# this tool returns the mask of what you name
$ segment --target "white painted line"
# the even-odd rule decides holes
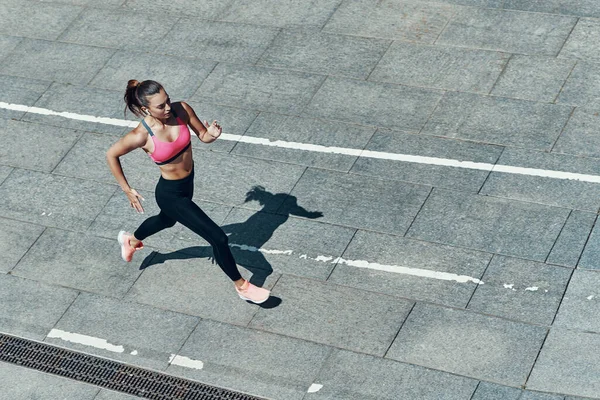
[[[188,357],[172,354],[169,360],[169,364],[195,369],[202,370],[204,365],[202,361],[198,360],[194,360]]]
[[[543,177],[555,179],[580,181],[594,183],[600,183],[600,176],[596,175],[582,174],[562,171],[538,169],[496,164],[457,160],[452,159],[383,152],[312,144],[269,139],[223,133],[219,138],[223,140],[236,141],[273,147],[284,148],[321,153],[338,154],[413,163],[497,172],[512,174]],[[44,115],[51,115],[71,119],[124,127],[134,127],[138,125],[138,121],[132,121],[66,112],[59,112],[43,108],[0,102],[0,108]]]
[[[62,340],[70,342],[84,345],[106,350],[113,352],[120,353],[124,353],[124,347],[108,343],[107,340],[91,336],[68,332],[57,329],[52,329],[48,335],[49,338],[58,338]]]
[[[525,291],[536,291],[540,288],[536,286],[531,286],[533,287],[529,287],[525,288]]]
[[[319,391],[323,386],[324,385],[318,384],[313,383],[309,388],[307,392],[308,393],[315,393]]]

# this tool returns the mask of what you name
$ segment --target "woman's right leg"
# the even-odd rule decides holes
[[[154,216],[150,217],[143,222],[134,233],[134,239],[141,241],[150,236],[164,229],[174,226],[176,220],[168,216],[165,212],[161,210],[160,213]]]

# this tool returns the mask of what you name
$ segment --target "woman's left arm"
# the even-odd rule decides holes
[[[185,110],[189,117],[189,121],[188,124],[192,129],[201,141],[205,143],[210,143],[216,140],[220,135],[222,131],[221,127],[215,119],[209,127],[206,120],[203,124],[195,113],[191,106],[186,103],[182,101],[180,103],[183,109]]]

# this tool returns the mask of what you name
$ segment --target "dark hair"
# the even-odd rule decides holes
[[[147,107],[149,105],[147,97],[153,95],[158,94],[163,87],[160,83],[152,80],[147,80],[140,82],[134,79],[128,81],[127,87],[125,92],[124,99],[126,106],[124,113],[125,115],[128,108],[134,115],[141,117],[145,116],[141,109],[142,106]]]

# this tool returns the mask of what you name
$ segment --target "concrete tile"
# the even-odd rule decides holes
[[[434,3],[424,2],[412,2],[388,0],[376,2],[365,0],[344,0],[324,27],[325,32],[366,37],[373,37],[405,41],[433,43],[456,11],[457,7],[445,4],[440,1]],[[357,16],[360,16],[361,23],[357,23]]]
[[[90,4],[95,8],[116,8],[121,6],[126,0],[102,0],[102,2],[95,2],[92,0],[43,0],[43,2],[50,3],[60,3],[80,5],[85,6]]]
[[[0,187],[0,196],[3,200],[0,204],[0,216],[43,225],[60,227],[64,229],[82,230],[87,228],[95,217],[115,191],[115,187],[94,182],[63,177],[25,170],[15,169]]]
[[[21,36],[49,40],[54,40],[66,29],[82,10],[83,8],[78,6],[67,4],[50,4],[42,2],[32,1],[17,1],[7,0],[0,3],[0,19],[3,23],[0,27],[0,33],[15,36]]]
[[[600,368],[597,362],[597,352],[590,349],[597,349],[600,345],[600,335],[594,333],[573,331],[565,329],[555,328],[550,331],[528,381],[527,385],[529,389],[551,392],[557,392],[580,396],[597,397],[600,390],[600,382],[592,377],[597,376],[600,372]]]
[[[286,337],[207,320],[202,320],[179,352],[181,356],[203,361],[204,367],[200,370],[171,365],[167,368],[167,373],[192,379],[220,387],[224,387],[262,397],[295,400],[302,399],[331,350],[325,346]]]
[[[154,10],[150,12],[125,12],[121,9],[108,9],[86,8],[68,28],[59,37],[60,41],[85,45],[113,48],[120,48],[140,51],[145,50],[154,51],[159,44],[178,20],[178,16],[158,13]]]
[[[291,193],[304,208],[311,211],[323,213],[322,222],[403,235],[406,231],[426,199],[430,191],[429,187],[366,177],[313,169],[308,169],[293,189]],[[288,213],[297,206],[295,199],[288,199],[277,212],[282,213]]]
[[[407,237],[481,250],[499,254],[510,255],[543,262],[548,255],[562,228],[569,214],[570,210],[535,204],[434,189],[407,233]]]
[[[246,268],[254,267],[267,271],[272,271],[323,280],[327,279],[334,266],[333,260],[341,256],[354,234],[356,230],[327,224],[319,223],[318,214],[309,212],[298,205],[292,214],[308,218],[318,218],[313,221],[290,217],[290,214],[284,215],[279,215],[240,209],[235,209],[228,215],[223,227],[224,231],[229,234],[229,242],[237,263]]]
[[[453,400],[470,399],[478,381],[441,372],[371,356],[339,350],[335,350],[326,363],[315,382],[324,386],[317,392],[306,394],[305,400],[320,399],[383,399],[387,400],[404,399],[412,399],[431,400],[438,399]]]
[[[519,399],[520,400],[564,400],[564,396],[560,395],[556,395],[547,393],[536,392],[532,391],[524,391]]]
[[[579,260],[578,265],[579,268],[596,270],[600,270],[600,226],[594,223],[594,225],[588,238],[583,251]]]
[[[507,9],[516,9],[526,11],[542,12],[554,14],[573,15],[583,17],[600,17],[600,4],[594,0],[571,0],[567,1],[561,0],[537,0],[533,1],[529,0],[505,0],[503,7]]]
[[[9,363],[0,362],[0,382],[3,382],[2,398],[7,400],[12,399],[22,399],[53,400],[57,399],[66,400],[93,400],[100,389],[97,387],[58,376],[45,373],[35,370]]]
[[[120,257],[120,247],[115,239],[109,240],[78,233],[49,228],[40,237],[12,271],[14,275],[62,286],[88,291],[114,297],[122,297],[133,284],[141,272],[134,266],[126,264]]]
[[[570,105],[600,108],[600,97],[599,93],[600,87],[600,64],[583,62],[578,62],[565,84],[557,100],[557,103]]]
[[[51,172],[72,147],[81,135],[79,132],[67,129],[58,130],[54,127],[33,123],[0,119],[0,137],[6,138],[10,137],[0,149],[0,163],[9,166],[24,168],[46,172]],[[44,143],[44,151],[36,153],[35,157],[32,157],[32,148],[34,152],[39,143]],[[53,140],[47,140],[50,136]]]
[[[209,19],[217,19],[222,17],[225,11],[229,8],[234,0],[204,0],[191,2],[187,0],[173,0],[168,2],[162,3],[151,0],[127,0],[123,5],[124,10],[125,9],[147,12],[150,10],[157,13],[157,15],[172,14],[177,16],[186,15],[200,16]]]
[[[557,240],[554,245],[552,250],[546,261],[548,263],[572,267],[575,267],[578,263],[596,220],[597,216],[595,213],[587,213],[574,210],[571,213]]]
[[[43,232],[44,228],[40,226],[21,222],[8,219],[0,218],[0,252],[3,256],[0,259],[0,273],[4,273],[8,272],[12,269],[35,242]]]
[[[305,30],[283,30],[275,39],[258,62],[258,65],[269,67],[304,71],[330,75],[343,76],[359,79],[366,79],[391,44],[389,40],[345,36]]]
[[[137,79],[141,81],[145,79],[152,79],[161,83],[169,95],[173,102],[187,99],[192,96],[206,77],[213,69],[216,63],[205,61],[193,60],[188,58],[168,56],[127,51],[117,51],[89,84],[93,86],[124,93],[129,79]],[[174,65],[177,65],[177,74],[173,73]],[[124,105],[122,94],[119,98]]]
[[[228,21],[232,21],[240,23],[249,23],[282,27],[307,26],[322,27],[329,18],[341,1],[342,0],[313,0],[307,1],[285,0],[235,0],[227,11],[220,18]]]
[[[315,146],[320,146],[319,150],[332,147],[362,150],[376,130],[372,128],[323,120],[293,117],[285,117],[273,114],[260,114],[245,134],[245,138],[254,137],[266,139],[272,142],[281,141],[300,143]],[[258,144],[239,142],[231,153],[235,154],[308,166],[347,172],[356,160],[357,156],[341,154],[334,149],[330,152],[315,151],[300,149],[267,146]]]
[[[600,197],[600,187],[597,183],[585,182],[571,179],[531,176],[493,171],[481,190],[481,194],[555,206],[596,212],[600,207],[599,195]],[[539,169],[553,171],[594,175],[600,175],[600,167],[595,160],[586,158],[521,149],[507,148],[498,161],[499,165]]]
[[[166,48],[165,52],[182,57],[193,57],[230,63],[250,64],[255,63],[259,59],[279,32],[277,28],[227,22],[184,18],[177,22],[173,28],[165,38],[164,43]],[[221,14],[217,19],[223,19]]]
[[[0,75],[0,85],[2,88],[2,93],[3,101],[8,103],[28,106],[32,106],[46,90],[50,86],[51,82],[37,80],[29,78],[23,78],[4,75]],[[26,113],[23,111],[16,111],[0,108],[0,118],[15,119],[19,119]]]
[[[75,44],[58,42],[51,42],[39,40],[24,39],[13,51],[9,57],[4,59],[0,64],[0,70],[5,74],[28,78],[33,77],[39,79],[77,85],[85,85],[90,81],[114,53],[114,49],[85,46]]]
[[[567,268],[551,266],[541,263],[500,256],[495,256],[482,278],[484,285],[478,285],[467,309],[485,314],[502,317],[523,322],[551,326],[573,270]]]
[[[246,302],[240,299],[235,291],[233,284],[217,264],[213,264],[209,259],[212,255],[211,247],[207,244],[192,249],[188,248],[186,252],[180,251],[158,254],[151,260],[145,264],[145,271],[136,282],[127,295],[128,300],[151,305],[161,308],[222,322],[244,326],[248,324],[257,310],[258,306]],[[250,278],[251,273],[263,272],[254,268],[248,270],[240,268],[240,274],[254,283],[254,278]],[[268,278],[264,286],[269,290],[280,276],[272,273]]]
[[[600,310],[600,291],[599,287],[600,279],[600,274],[596,271],[575,270],[569,284],[554,323],[555,326],[560,326],[569,329],[574,329],[597,332],[600,332],[600,321],[594,317]]]
[[[461,47],[477,48],[524,54],[535,54],[551,56],[557,55],[578,19],[573,17],[545,14],[526,13],[522,12],[479,8],[460,8],[449,23],[435,44],[446,44]]]
[[[325,82],[301,115],[311,118],[323,118],[328,119],[400,130],[418,131],[423,127],[437,103],[442,96],[441,92],[386,83],[367,82],[330,77]]]
[[[417,303],[385,357],[474,378],[488,380],[511,386],[519,386],[524,384],[537,356],[546,335],[546,328],[533,326],[478,314],[421,303]]]
[[[436,0],[437,3],[454,4],[474,7],[495,8],[502,8],[503,2],[506,0]],[[422,0],[416,0],[419,1],[424,1]]]
[[[43,340],[51,329],[61,317],[78,295],[78,291],[60,287],[48,285],[35,281],[4,274],[0,274],[0,331],[9,334],[36,340]]]
[[[93,399],[96,400],[137,400],[140,398],[137,396],[135,396],[119,392],[103,389],[101,389],[98,393],[98,395]]]
[[[567,78],[575,65],[575,61],[550,57],[531,56],[513,55],[502,75],[494,87],[492,94],[500,96],[542,102],[552,103],[558,95]]]
[[[560,57],[580,59],[596,62],[600,62],[600,56],[597,55],[600,47],[595,39],[600,33],[600,21],[596,19],[586,18],[580,18],[560,53]],[[600,6],[596,9],[600,17]]]
[[[521,395],[521,390],[515,388],[509,387],[487,382],[480,382],[471,400],[519,400],[519,396]]]
[[[203,83],[191,100],[200,102],[208,100],[212,103],[256,110],[298,115],[321,85],[326,77],[306,73],[262,68],[260,67],[219,64]]]
[[[352,167],[351,173],[357,174],[429,185],[436,187],[478,192],[489,174],[488,171],[474,169],[440,166],[433,164],[382,159],[363,154]],[[383,129],[378,129],[369,142],[365,149],[369,151],[415,156],[468,161],[473,162],[495,164],[503,150],[500,146],[487,145],[425,135],[419,135]]]
[[[598,106],[588,107],[584,106],[576,108],[552,151],[554,152],[572,154],[600,158],[600,123],[600,102]]]
[[[250,327],[346,349],[374,355],[383,356],[412,307],[412,302],[370,292],[365,292],[332,284],[287,275],[283,275],[278,281],[273,294],[284,300],[277,308],[266,310],[259,310],[250,323]]]
[[[342,259],[337,264],[329,280],[334,283],[385,294],[458,307],[466,307],[477,285],[471,281],[459,282],[459,276],[480,279],[491,258],[489,254],[406,239],[399,237],[363,231],[358,231],[343,254]],[[403,268],[412,270],[395,272],[383,270],[387,266],[399,270]],[[421,276],[427,272],[433,273],[434,277]],[[457,279],[452,280],[450,276],[442,276],[444,272]]]
[[[439,89],[473,92],[487,94],[492,88],[503,69],[509,58],[509,54],[483,50],[438,46],[429,46],[418,44],[394,42],[372,73],[369,77],[369,81],[380,81],[404,84],[411,86],[428,87]]]
[[[10,167],[2,166],[0,166],[0,185],[2,184],[14,169]]]
[[[492,97],[463,93],[447,92],[423,129],[422,133],[463,139],[486,143],[545,150],[550,150],[566,123],[572,111],[571,107],[497,97]]]
[[[122,351],[101,348],[91,345],[77,343],[53,337],[47,337],[45,341],[50,343],[138,366],[160,370],[166,369],[171,354],[176,354],[198,323],[198,318],[148,306],[86,293],[82,293],[60,320],[54,329],[106,340],[110,344],[116,346],[122,346]]]
[[[0,60],[8,56],[12,50],[14,50],[17,45],[22,41],[22,37],[10,36],[0,35]]]

